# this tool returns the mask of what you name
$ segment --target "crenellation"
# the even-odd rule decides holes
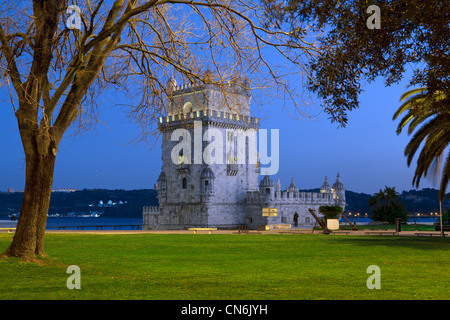
[[[259,118],[222,111],[212,110],[197,110],[196,112],[171,114],[171,116],[159,117],[159,124],[161,128],[168,124],[176,126],[187,120],[207,120],[212,121],[217,120],[219,125],[226,125],[255,126],[259,126]]]

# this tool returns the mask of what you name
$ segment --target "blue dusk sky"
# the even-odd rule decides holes
[[[261,129],[279,129],[280,141],[279,172],[271,178],[275,181],[280,178],[282,189],[288,187],[293,176],[298,189],[316,188],[321,186],[326,175],[330,184],[334,183],[338,171],[347,190],[372,194],[387,186],[394,186],[398,192],[412,189],[412,180],[415,167],[415,162],[408,169],[403,151],[410,138],[404,133],[398,136],[395,132],[398,121],[392,121],[392,115],[399,105],[399,97],[407,88],[407,77],[403,82],[386,88],[382,79],[364,86],[365,91],[360,97],[360,108],[350,113],[347,127],[339,128],[336,123],[331,123],[326,114],[319,114],[317,118],[295,120],[287,112],[283,112],[282,101],[277,101],[261,106],[261,113],[264,119],[261,123]],[[81,189],[88,188],[123,189],[136,189],[153,188],[161,169],[161,139],[153,140],[151,145],[145,142],[137,143],[130,142],[140,133],[135,124],[124,119],[124,115],[114,104],[118,97],[111,93],[104,98],[104,107],[101,113],[102,123],[97,124],[96,128],[85,133],[74,137],[66,136],[59,147],[54,178],[53,189],[70,188]],[[0,96],[0,127],[1,145],[0,168],[0,191],[10,188],[23,191],[25,175],[25,162],[17,125],[6,88],[2,88]],[[435,187],[429,180],[423,179],[420,187]]]
[[[360,97],[360,108],[350,112],[348,125],[343,129],[328,119],[328,115],[320,113],[319,103],[311,113],[319,115],[314,119],[294,119],[283,107],[285,101],[268,101],[259,107],[262,120],[261,129],[278,129],[280,139],[279,172],[271,178],[275,181],[279,178],[283,189],[289,186],[292,176],[300,189],[319,188],[327,175],[329,179],[329,183],[333,185],[338,171],[347,190],[373,194],[386,186],[395,187],[398,192],[412,189],[412,181],[415,168],[415,161],[409,169],[404,154],[404,149],[410,139],[405,132],[399,136],[395,132],[398,122],[392,120],[392,115],[399,106],[399,98],[406,89],[412,72],[408,71],[401,83],[385,88],[383,79],[363,86],[364,92]],[[53,184],[54,189],[67,188],[82,189],[86,188],[133,189],[153,188],[161,169],[161,140],[137,143],[131,142],[139,135],[140,130],[135,123],[125,120],[125,114],[114,104],[122,102],[122,98],[113,92],[106,92],[102,97],[100,120],[95,129],[74,137],[66,135],[59,146]],[[9,97],[7,85],[0,88],[0,191],[5,191],[8,187],[23,191],[25,180],[25,161],[16,121]],[[421,188],[435,186],[426,179],[422,179]],[[268,59],[278,63],[277,58],[272,56]],[[294,72],[288,67],[288,73]]]

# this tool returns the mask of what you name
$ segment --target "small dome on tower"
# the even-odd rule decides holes
[[[267,175],[261,180],[260,185],[260,187],[273,187],[274,185],[274,183],[272,179]]]
[[[296,188],[295,181],[294,183],[294,178],[292,177],[291,181],[290,188]]]
[[[213,172],[210,167],[208,167],[204,169],[201,174],[201,178],[204,179],[214,179],[215,177]]]
[[[287,189],[288,192],[298,192],[298,189],[295,184],[294,179],[293,177],[292,177],[290,186]]]
[[[320,192],[323,193],[327,193],[331,192],[331,186],[329,185],[327,176],[325,176],[325,180],[323,184],[320,189]]]
[[[345,188],[343,184],[340,180],[340,176],[338,172],[336,181],[333,185],[332,188],[335,190],[344,190]]]

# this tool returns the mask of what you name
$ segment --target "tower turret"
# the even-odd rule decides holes
[[[320,192],[323,193],[331,193],[331,186],[329,185],[327,176],[325,176],[325,179],[323,184],[320,189]]]
[[[157,195],[160,202],[166,202],[167,198],[167,179],[165,174],[164,171],[162,171],[157,181],[157,187],[158,185],[157,191],[158,189],[158,195]]]
[[[209,166],[202,171],[201,176],[201,180],[202,190],[201,188],[202,195],[206,196],[210,196],[214,194],[214,184],[215,176],[213,172]]]
[[[281,183],[279,178],[277,181],[275,192],[275,196],[277,199],[281,198]]]
[[[296,187],[294,180],[294,178],[292,177],[290,186],[287,189],[288,192],[296,193],[300,190]]]
[[[346,202],[345,195],[345,188],[343,184],[340,179],[340,175],[338,172],[336,180],[332,187],[333,197],[333,198],[338,204],[342,204]]]
[[[272,179],[267,175],[261,180],[261,181],[259,186],[261,195],[266,198],[273,198],[274,192],[274,183]]]

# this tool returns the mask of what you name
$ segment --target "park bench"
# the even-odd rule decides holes
[[[0,230],[8,230],[8,233],[11,233],[13,231],[11,230],[16,230],[16,228],[14,227],[10,227],[8,228],[0,228]]]
[[[193,231],[195,235],[197,232],[198,231],[209,231],[209,233],[210,235],[212,231],[216,231],[218,229],[216,228],[190,228],[187,230]]]
[[[279,234],[306,234],[311,232],[308,230],[302,230],[304,231],[298,230],[299,231],[291,230],[293,231],[286,230],[288,231],[279,231]]]
[[[364,233],[368,235],[371,234],[376,234],[381,235],[385,234],[389,234],[393,235],[398,233],[395,231],[388,232],[386,231],[368,231]]]
[[[292,225],[290,224],[273,224],[272,227],[274,229],[290,229]]]
[[[440,233],[436,233],[430,232],[429,233],[423,232],[419,232],[415,233],[416,235],[417,236],[429,236],[431,237],[436,236],[440,236]],[[444,235],[445,237],[445,232]]]
[[[342,234],[349,235],[347,234],[351,233],[351,231],[347,231],[343,230],[345,231],[333,231],[329,234]]]

